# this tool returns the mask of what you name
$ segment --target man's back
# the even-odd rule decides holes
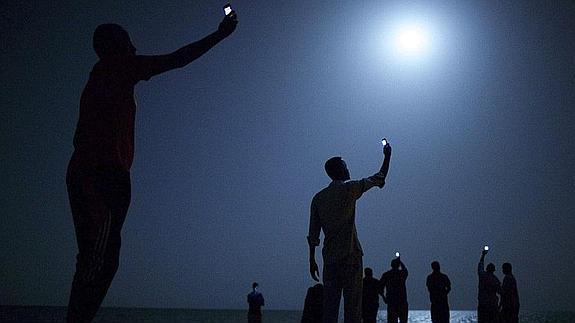
[[[301,323],[321,323],[323,314],[323,284],[316,284],[315,286],[308,288],[305,299],[304,304],[304,309],[302,315]]]
[[[451,284],[449,278],[445,274],[438,272],[434,272],[428,275],[426,285],[428,289],[431,303],[435,303],[440,304],[447,303],[448,299],[448,292],[451,288]]]
[[[252,291],[252,292],[248,294],[247,298],[249,306],[249,313],[261,313],[261,307],[264,306],[264,300],[263,296],[260,292],[256,291]]]
[[[365,277],[363,280],[363,295],[362,299],[363,303],[363,306],[373,306],[378,307],[379,303],[379,280],[375,278],[371,277]]]
[[[519,309],[519,299],[516,280],[512,274],[509,274],[504,277],[502,285],[501,304],[503,309],[515,310]]]
[[[393,269],[384,273],[381,278],[380,281],[383,290],[384,287],[386,291],[385,295],[388,305],[405,304],[407,303],[406,281],[407,277],[407,270],[399,270]]]
[[[478,296],[478,301],[479,305],[484,306],[497,307],[498,301],[497,294],[500,288],[501,284],[498,278],[493,274],[488,272],[484,272],[479,275]]]
[[[138,81],[149,77],[144,74],[146,70],[143,64],[138,65],[137,61],[141,61],[140,56],[125,56],[102,59],[95,64],[82,94],[80,104],[80,114],[74,138],[75,160],[80,166],[115,168],[129,170],[133,161],[134,147],[134,129],[136,106],[134,95],[134,86]]]
[[[364,191],[374,185],[367,183],[368,179],[363,180],[345,181],[332,181],[329,186],[317,193],[312,200],[311,210],[313,222],[309,224],[314,227],[319,237],[319,227],[323,230],[325,238],[322,253],[325,262],[332,263],[336,263],[344,259],[351,257],[361,257],[363,253],[357,234],[355,223],[355,213],[356,201],[360,198]]]

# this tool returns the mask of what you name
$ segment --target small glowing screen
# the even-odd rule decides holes
[[[383,146],[386,146],[387,144],[387,140],[386,139],[382,139],[382,141],[381,141]]]
[[[231,6],[226,6],[225,8],[224,6],[224,11],[225,15],[229,15],[232,11]]]
[[[487,251],[489,250],[489,246],[484,246],[484,250]]]
[[[397,251],[395,254],[396,257],[399,257],[400,255],[399,251],[398,253]]]

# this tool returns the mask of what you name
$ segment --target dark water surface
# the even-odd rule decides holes
[[[246,310],[211,310],[177,309],[131,308],[102,308],[93,322],[98,323],[142,322],[175,323],[182,322],[193,323],[247,323]],[[66,307],[20,306],[0,306],[0,322],[23,322],[27,323],[42,322],[65,322]],[[575,323],[575,312],[521,312],[520,317],[520,323]],[[266,310],[262,319],[264,323],[300,323],[301,311]],[[451,322],[473,323],[477,321],[475,311],[451,311]],[[410,311],[409,322],[431,322],[429,311]],[[379,311],[378,322],[385,322],[385,311]]]

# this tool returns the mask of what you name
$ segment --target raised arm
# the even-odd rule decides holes
[[[401,270],[403,277],[407,277],[408,276],[408,272],[407,268],[403,262],[402,263],[401,258],[398,258],[400,265]]]
[[[385,179],[388,173],[389,169],[391,154],[391,147],[389,143],[383,148],[384,158],[384,160],[378,174],[379,175],[384,178],[383,179],[383,184],[378,187],[382,188],[383,187],[385,183]]]
[[[185,46],[169,54],[163,55],[153,55],[149,56],[143,55],[137,56],[135,69],[140,79],[146,80],[155,75],[157,75],[173,69],[184,67],[204,54],[234,31],[238,22],[235,12],[224,17],[216,31],[201,39]]]
[[[479,262],[478,265],[477,272],[478,270],[478,275],[482,275],[485,271],[484,266],[484,259],[487,253],[487,251],[485,250],[481,252],[483,253],[482,254]]]
[[[367,178],[364,178],[360,180],[350,181],[346,183],[350,189],[354,199],[359,199],[363,193],[376,186],[380,188],[383,188],[385,184],[385,180],[389,169],[390,160],[391,156],[391,147],[388,143],[383,149],[384,159],[381,166],[379,172]]]
[[[315,248],[319,245],[320,241],[321,224],[317,210],[315,200],[315,196],[311,203],[310,212],[310,218],[309,229],[307,239],[309,247],[309,269],[311,277],[316,281],[319,282],[319,271],[318,266],[315,259]]]

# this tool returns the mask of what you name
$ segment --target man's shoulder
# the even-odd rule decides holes
[[[333,188],[331,185],[330,185],[321,189],[321,190],[314,194],[313,199],[312,197],[312,202],[317,201],[318,201],[331,192]]]

